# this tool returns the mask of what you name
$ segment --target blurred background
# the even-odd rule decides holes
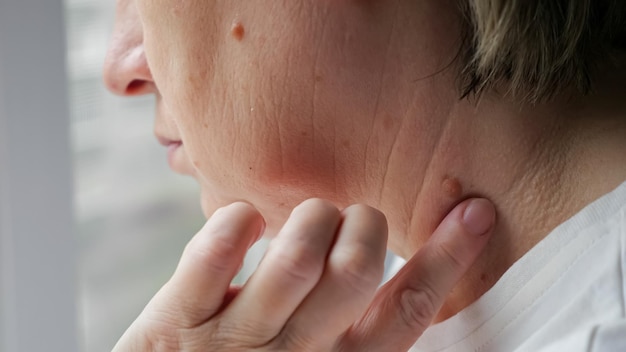
[[[110,351],[114,344],[152,296],[172,273],[184,245],[203,223],[195,182],[191,179],[176,175],[168,169],[165,151],[156,141],[152,132],[153,97],[149,96],[130,99],[113,96],[104,89],[101,76],[103,62],[114,19],[115,0],[65,0],[67,34],[69,89],[75,190],[76,228],[78,251],[79,327],[82,334],[82,351]]]
[[[104,88],[101,76],[103,62],[114,19],[115,0],[65,0],[67,34],[69,87],[75,190],[75,201],[78,243],[79,325],[82,335],[82,351],[110,351],[114,344],[154,294],[172,274],[184,246],[191,237],[205,223],[199,205],[198,188],[192,179],[177,175],[168,168],[165,149],[158,144],[152,132],[154,100],[152,96],[129,98],[115,97]]]

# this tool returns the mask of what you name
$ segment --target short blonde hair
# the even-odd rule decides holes
[[[465,65],[461,74],[463,96],[481,92],[487,89],[504,86],[509,94],[532,102],[543,101],[566,89],[574,88],[586,95],[593,88],[594,74],[599,67],[606,64],[621,65],[619,59],[626,50],[626,0],[459,0],[466,22],[466,38],[463,49]]]

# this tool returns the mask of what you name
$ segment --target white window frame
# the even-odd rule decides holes
[[[50,351],[74,352],[78,350],[76,290],[76,250],[73,221],[73,197],[67,80],[65,65],[66,50],[63,0],[0,0],[0,351],[15,352]]]

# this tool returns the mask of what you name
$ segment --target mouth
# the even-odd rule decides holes
[[[183,171],[185,170],[183,160],[184,155],[180,154],[180,150],[183,145],[182,140],[173,140],[160,136],[156,136],[160,144],[167,148],[167,157],[168,163],[171,169],[176,172],[182,174],[187,174]]]
[[[182,142],[178,141],[179,142],[174,142],[168,145],[167,148],[167,157],[169,166],[173,169],[177,171],[175,167],[176,165],[176,153],[181,146],[182,146]]]

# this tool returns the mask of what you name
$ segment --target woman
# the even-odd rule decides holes
[[[613,350],[626,343],[624,290],[626,227],[626,74],[624,66],[626,5],[621,1],[500,1],[496,0],[294,1],[207,1],[119,0],[116,29],[104,72],[109,89],[123,95],[155,94],[157,98],[156,136],[168,149],[171,168],[196,178],[202,187],[202,205],[209,222],[189,244],[176,272],[116,346],[118,350],[407,350],[428,325],[414,350]],[[227,288],[247,247],[260,233],[276,237],[260,267],[243,289]],[[389,248],[410,261],[372,300],[382,265],[388,223]]]

